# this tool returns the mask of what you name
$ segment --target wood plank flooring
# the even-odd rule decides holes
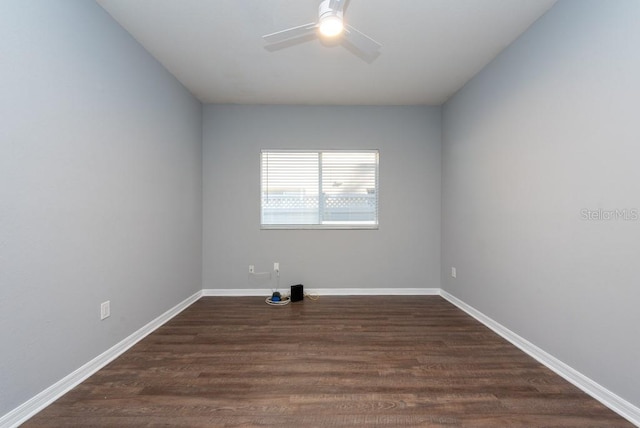
[[[438,296],[357,296],[349,297],[322,297],[316,301],[306,300],[283,307],[270,307],[259,297],[204,297],[22,426],[27,427],[130,427],[153,426],[217,427],[560,427],[629,427],[633,426]]]

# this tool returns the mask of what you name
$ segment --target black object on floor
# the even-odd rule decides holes
[[[290,296],[291,302],[294,302],[303,300],[304,296],[303,285],[301,284],[297,284],[299,285],[292,285],[291,288],[291,292]]]

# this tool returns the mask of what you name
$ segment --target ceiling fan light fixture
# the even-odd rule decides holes
[[[329,15],[321,18],[319,26],[319,31],[321,35],[328,37],[335,37],[341,34],[344,30],[344,26],[342,18],[336,15]]]
[[[343,21],[345,5],[348,0],[322,0],[318,9],[318,20],[313,22],[293,27],[263,36],[264,40],[274,48],[267,50],[274,50],[277,45],[283,46],[291,41],[298,40],[304,41],[313,36],[319,39],[324,46],[333,46],[342,44],[365,61],[371,63],[378,55],[382,45]]]

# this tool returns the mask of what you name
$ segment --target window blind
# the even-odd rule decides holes
[[[261,227],[269,228],[376,228],[378,224],[378,151],[373,150],[361,151],[320,151],[262,150],[261,155]]]

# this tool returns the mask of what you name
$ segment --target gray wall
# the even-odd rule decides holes
[[[640,1],[610,1],[562,0],[443,107],[443,288],[635,405],[640,405],[640,342],[637,331],[640,322],[640,223],[631,210],[640,209],[640,129],[637,106],[640,95]],[[629,220],[583,221],[583,210],[627,210]],[[457,266],[457,280],[450,277],[450,266]]]
[[[201,288],[201,105],[93,1],[78,0],[51,1],[3,0],[0,4],[0,296],[0,416],[67,375]],[[99,321],[99,304],[111,299],[111,318]]]
[[[204,223],[203,288],[269,288],[269,282],[249,279],[248,264],[254,264],[258,272],[271,270],[275,261],[281,264],[281,284],[285,290],[291,284],[302,283],[307,288],[358,288],[440,287],[440,108],[423,107],[229,106],[207,105],[204,110],[203,160],[204,178]],[[260,230],[259,203],[259,156],[261,148],[342,149],[380,149],[380,230]]]

